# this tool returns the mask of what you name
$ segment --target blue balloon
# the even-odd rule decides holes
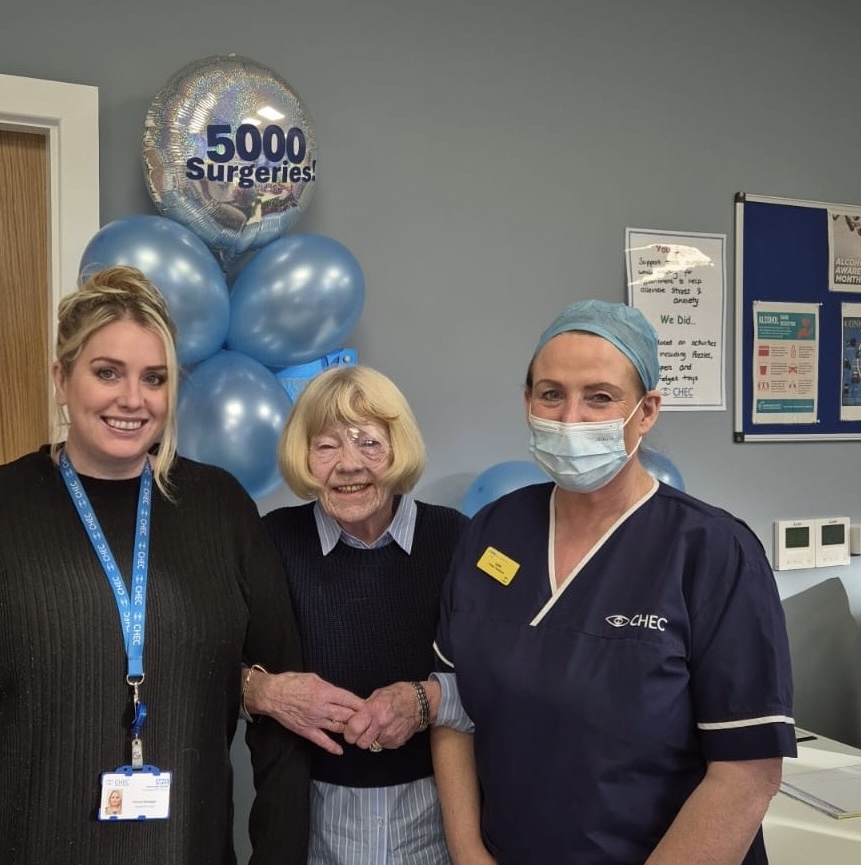
[[[466,515],[471,517],[485,505],[510,492],[529,485],[548,482],[550,478],[532,461],[507,461],[492,466],[480,473],[466,491],[461,510]]]
[[[120,264],[132,266],[143,272],[165,297],[171,317],[177,329],[177,351],[180,364],[187,366],[206,359],[220,350],[224,343],[229,325],[230,303],[226,280],[218,262],[207,246],[191,231],[173,220],[161,216],[139,215],[119,219],[105,225],[90,241],[84,251],[80,266],[80,273]]]
[[[178,405],[178,450],[182,455],[198,461],[220,466],[235,476],[253,498],[260,498],[277,488],[281,481],[277,463],[277,445],[291,408],[290,398],[273,373],[255,360],[233,351],[221,351],[197,366],[181,384]]]
[[[641,445],[638,451],[640,461],[647,471],[657,479],[680,490],[685,492],[685,485],[680,472],[673,462],[665,455],[647,446]]]
[[[364,301],[364,279],[360,266],[348,249],[333,239],[321,235],[297,234],[276,239],[258,252],[238,273],[230,298],[230,320],[226,347],[245,354],[270,367],[279,368],[305,363],[320,357],[342,346],[360,317]]]

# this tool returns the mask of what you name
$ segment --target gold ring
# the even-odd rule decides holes
[[[384,750],[382,745],[376,739],[369,745],[369,751],[375,753],[379,753]]]

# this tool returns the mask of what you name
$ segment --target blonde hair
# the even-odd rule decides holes
[[[416,484],[424,469],[426,458],[425,446],[414,415],[402,393],[388,377],[369,367],[334,367],[317,375],[300,394],[289,417],[278,446],[278,465],[287,485],[301,499],[314,499],[321,487],[311,473],[308,461],[311,439],[335,425],[344,424],[357,425],[370,419],[383,425],[390,439],[392,454],[392,464],[378,476],[380,484],[390,485],[396,494],[409,492]]]
[[[132,267],[118,265],[82,275],[78,290],[62,298],[58,306],[58,325],[56,347],[56,358],[66,376],[70,374],[75,363],[90,338],[101,328],[120,320],[133,321],[158,336],[163,345],[166,359],[168,407],[160,444],[153,466],[154,480],[163,494],[171,500],[169,472],[176,453],[176,411],[179,371],[175,345],[175,327],[170,318],[164,297],[142,272]],[[65,413],[55,398],[58,431],[69,425]],[[52,454],[56,457],[63,444],[62,439],[52,443]]]

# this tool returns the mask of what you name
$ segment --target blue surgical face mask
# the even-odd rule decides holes
[[[641,436],[630,455],[626,450],[624,436],[625,427],[643,402],[642,397],[627,418],[596,422],[566,423],[538,418],[530,413],[530,452],[541,467],[561,488],[575,492],[590,492],[605,486],[619,473],[639,447]]]

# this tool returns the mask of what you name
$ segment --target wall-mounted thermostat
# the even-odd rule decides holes
[[[816,567],[822,567],[842,565],[848,565],[850,561],[849,541],[850,525],[850,517],[835,517],[816,520],[816,540],[815,549]]]
[[[861,524],[850,524],[850,555],[861,555]]]
[[[816,521],[812,519],[802,519],[800,520],[778,520],[774,522],[774,535],[773,566],[775,570],[785,570],[811,568],[816,567],[815,539],[816,533]]]

